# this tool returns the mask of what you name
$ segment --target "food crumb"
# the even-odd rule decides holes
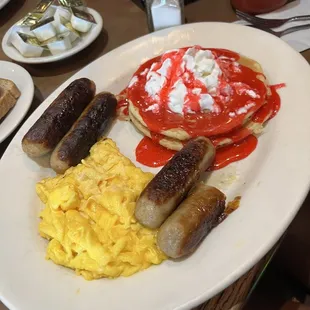
[[[226,208],[219,218],[218,224],[222,222],[233,212],[240,206],[241,196],[236,196],[232,201],[228,202]]]
[[[240,206],[241,196],[236,196],[232,201],[228,202],[227,206],[225,210],[225,214],[229,215],[230,214],[236,210]]]

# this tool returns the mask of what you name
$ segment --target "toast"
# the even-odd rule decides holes
[[[15,84],[11,80],[3,79],[0,78],[0,120],[13,108],[21,94],[19,90]]]

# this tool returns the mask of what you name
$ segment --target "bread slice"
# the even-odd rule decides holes
[[[19,98],[21,94],[19,90],[15,84],[15,83],[10,80],[6,79],[4,79],[0,78],[0,88],[5,90],[9,91],[14,98],[17,99]]]
[[[1,119],[13,108],[21,94],[19,90],[15,84],[11,80],[3,79],[0,78],[0,119]]]

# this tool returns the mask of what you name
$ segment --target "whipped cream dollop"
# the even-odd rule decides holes
[[[194,74],[195,78],[201,81],[206,87],[209,93],[215,95],[217,88],[219,84],[219,77],[221,76],[222,72],[219,67],[211,51],[209,50],[198,50],[193,47],[188,49],[183,57],[183,60],[187,69]]]
[[[158,63],[154,63],[151,67],[149,71],[146,76],[147,80],[145,87],[146,92],[152,97],[158,95],[160,91],[163,87],[167,79],[168,70],[171,66],[172,62],[171,59],[167,58],[163,63],[161,67],[155,71],[153,71],[157,64]]]
[[[179,79],[173,86],[173,87],[169,95],[169,99],[168,106],[170,110],[176,113],[183,114],[183,110],[186,98],[187,92],[188,92],[187,87],[186,87],[181,79]]]
[[[146,75],[145,91],[157,105],[165,104],[172,112],[183,115],[187,113],[192,113],[204,111],[219,112],[219,107],[216,106],[213,96],[217,95],[219,84],[219,79],[222,73],[219,66],[216,61],[213,54],[210,50],[203,50],[195,47],[191,47],[186,50],[180,50],[176,49],[165,52],[162,57],[161,62],[154,62],[148,71],[144,70],[140,75]],[[137,80],[133,79],[130,83],[129,88]]]

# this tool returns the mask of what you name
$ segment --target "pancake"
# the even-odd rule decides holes
[[[251,134],[258,135],[262,133],[265,124],[267,119],[262,123],[255,122],[250,120],[241,128],[236,129],[235,131],[219,137],[215,137],[211,138],[211,142],[212,141],[216,148],[227,146],[240,141],[244,139]],[[172,150],[178,151],[182,149],[184,145],[188,140],[180,140],[169,137],[159,134],[153,133],[136,118],[129,109],[129,115],[130,119],[135,127],[140,133],[156,142],[166,148]],[[239,135],[237,133],[235,132],[239,132]],[[243,135],[240,133],[244,133]]]
[[[178,140],[185,141],[191,138],[191,136],[184,130],[180,128],[173,128],[173,129],[161,131],[157,133],[162,135],[164,135],[163,136]],[[139,108],[132,103],[132,101],[128,100],[129,114],[130,115],[136,119],[136,122],[132,122],[134,123],[138,122],[144,127],[149,130],[147,125],[139,112]]]
[[[187,141],[186,140],[182,141],[175,139],[163,136],[163,135],[151,133],[149,129],[137,120],[131,112],[129,109],[129,115],[130,119],[137,130],[145,136],[146,136],[154,140],[155,135],[156,137],[156,142],[166,148],[172,150],[178,151],[182,149],[183,147],[183,143]]]
[[[211,137],[219,135],[222,136],[236,129],[242,127],[246,128],[248,127],[252,128],[253,125],[250,120],[254,113],[265,104],[265,98],[262,98],[255,108],[251,109],[235,122],[229,120],[227,128],[220,128],[223,126],[219,126],[215,131],[219,134],[213,135],[210,129],[210,133],[204,134],[192,132],[180,126],[177,119],[177,126],[169,125],[170,128],[163,128],[161,125],[162,121],[157,113],[145,113],[145,106],[143,106],[143,98],[132,96],[133,91],[129,91],[127,98],[129,105],[129,111],[130,117],[135,127],[146,136],[151,137],[157,134],[161,135],[161,138],[159,143],[168,148],[177,150],[182,148],[184,142],[194,137],[201,135]],[[256,80],[261,82],[262,85],[261,90],[262,97],[265,97],[269,92],[268,82],[267,81],[261,66],[257,61],[241,55],[237,56],[241,58],[235,60],[235,62],[253,71]],[[142,70],[151,67],[151,63],[146,63],[136,72],[134,76],[141,74]],[[203,117],[207,117],[209,119],[215,118],[214,114],[208,111],[203,113]],[[234,142],[228,137],[226,141],[222,139],[219,145],[227,145]],[[193,128],[195,125],[195,120],[189,120],[190,124]],[[225,60],[220,60],[222,61],[221,65],[224,66],[223,73],[225,70]],[[168,117],[172,112],[168,113]],[[179,119],[183,117],[180,115]],[[215,50],[216,53],[219,50]],[[254,130],[250,130],[252,133]]]

